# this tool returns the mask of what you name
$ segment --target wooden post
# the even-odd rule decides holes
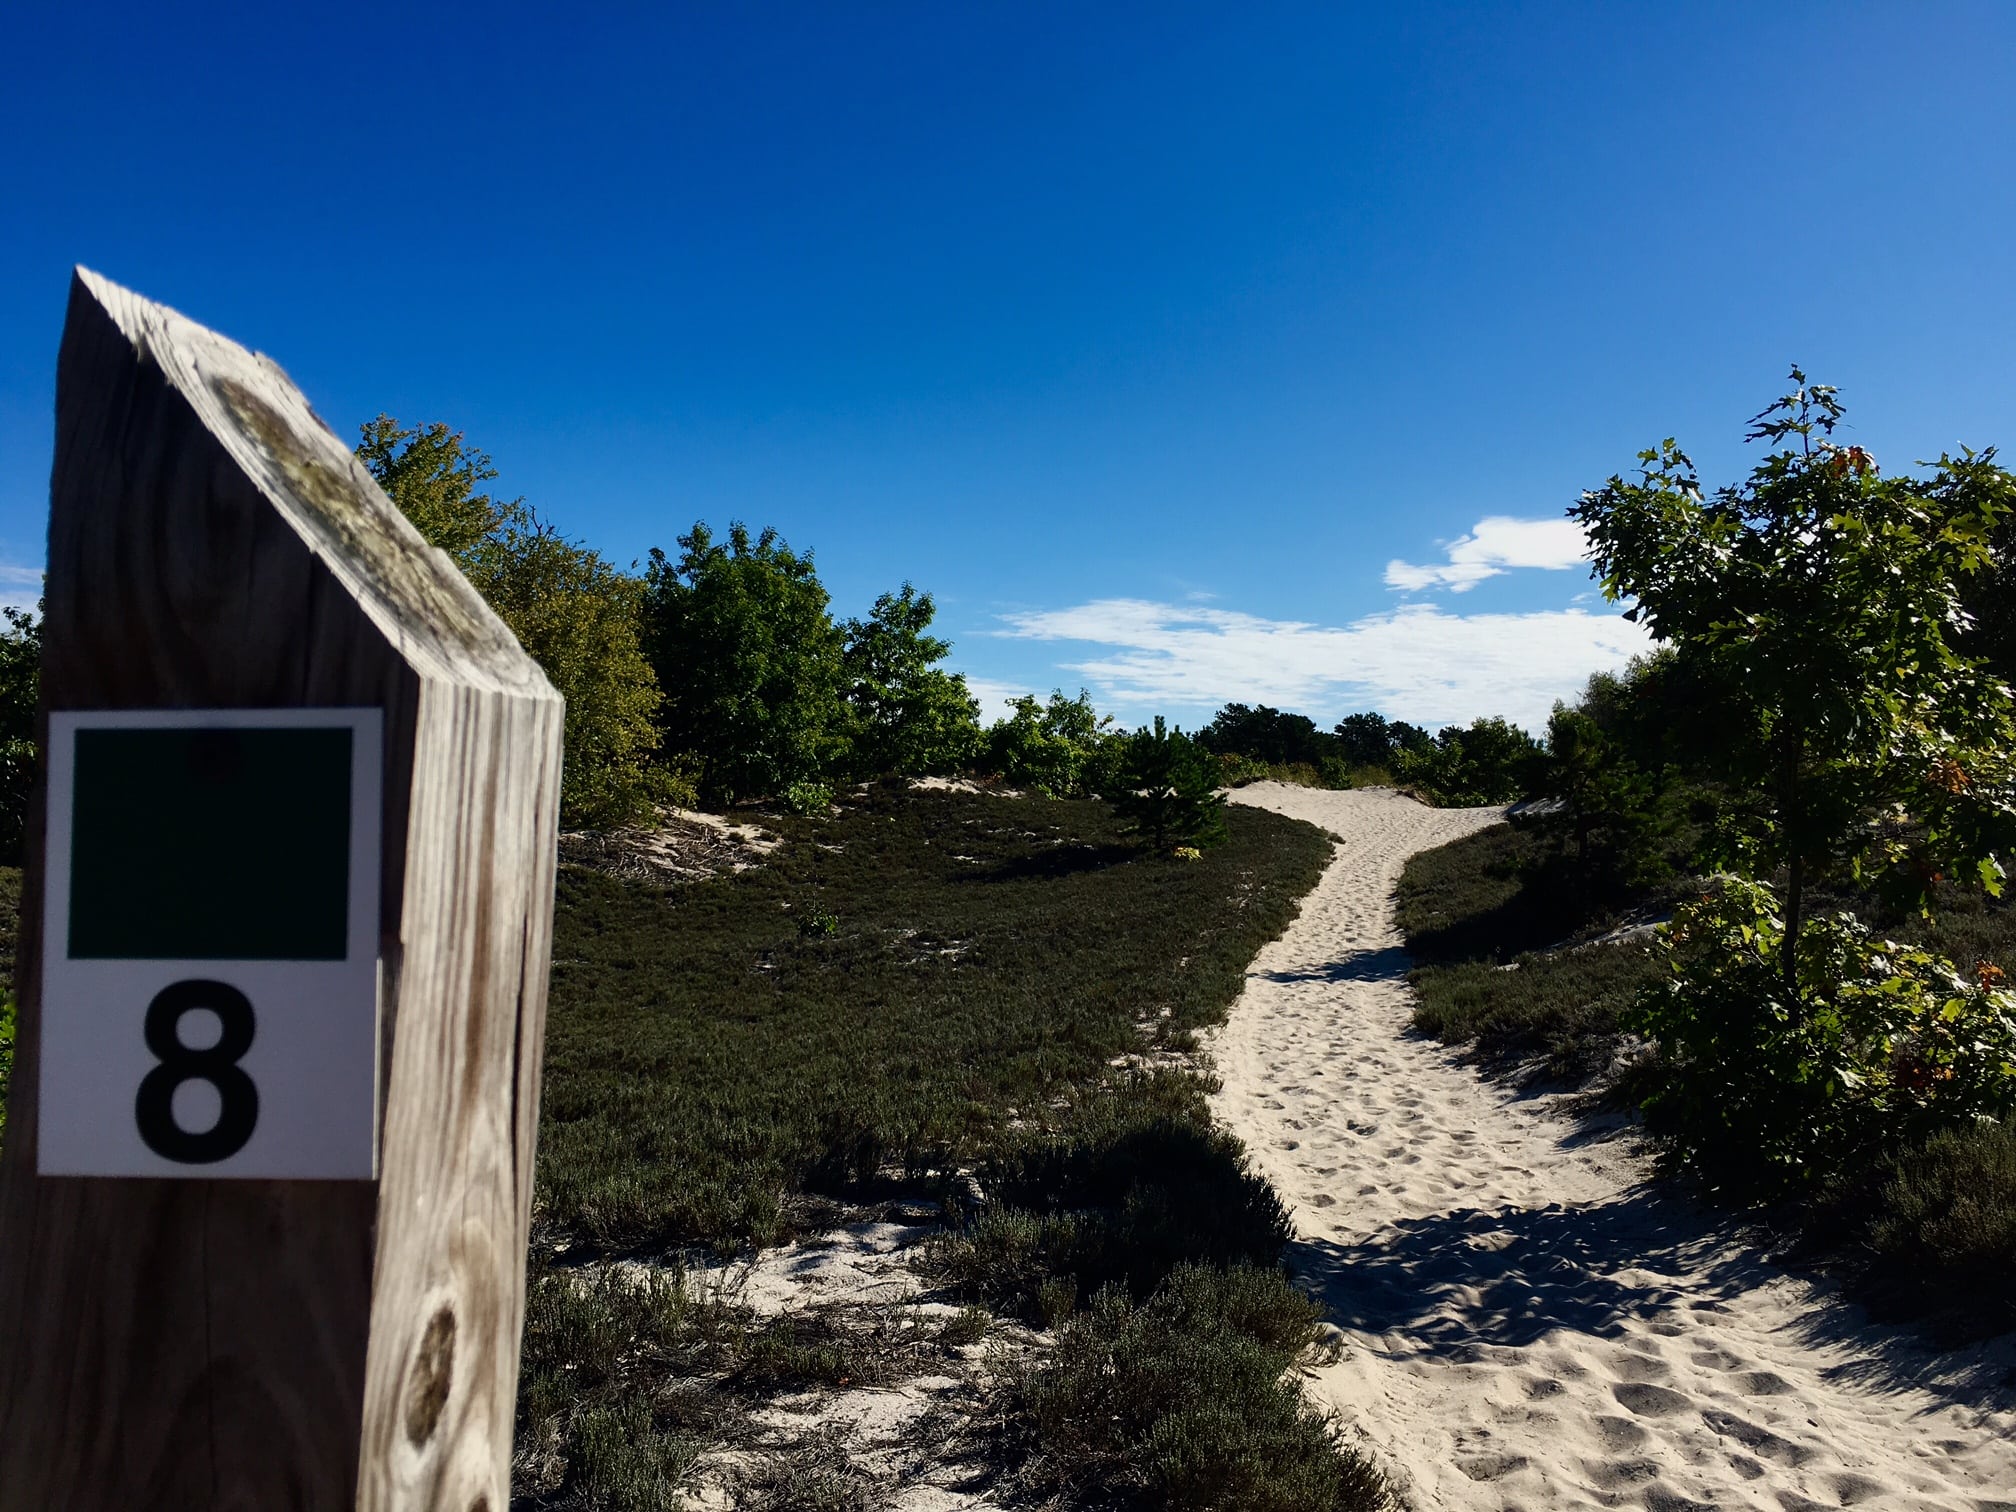
[[[346,989],[378,1018],[377,1105],[326,1167],[361,1179],[272,1179],[305,1168],[248,1135],[133,1135],[134,1091],[110,1087],[107,1154],[92,1151],[91,1097],[71,1105],[78,1058],[49,1060],[55,1106],[44,1108],[43,1047],[83,1044],[67,1003],[106,1008],[104,1067],[200,1054],[157,1038],[154,1016],[210,1003],[220,984],[198,980],[168,1006],[77,999],[75,981],[140,981],[149,963],[66,962],[44,959],[53,834],[83,857],[64,894],[71,922],[51,948],[74,956],[202,953],[150,944],[119,869],[83,853],[118,854],[117,804],[85,813],[84,791],[114,792],[95,747],[76,746],[76,837],[39,794],[31,817],[19,970],[19,1036],[0,1170],[0,1512],[506,1511],[553,896],[563,705],[529,657],[444,555],[426,545],[276,365],[81,268],[74,279],[59,364],[42,681],[44,742],[83,727],[192,723],[150,711],[241,711],[196,725],[319,723],[352,731],[355,810],[334,799],[315,811],[339,830],[378,790],[375,882],[376,916],[350,935],[376,958]],[[312,996],[258,1007],[268,1057],[320,1012]],[[155,1130],[186,1118],[180,1084],[241,1051],[229,1044],[154,1089]],[[311,1144],[324,1132],[284,1087],[259,1102],[259,1137],[292,1121]],[[183,1176],[43,1174],[37,1135],[46,1126],[58,1169],[181,1169]],[[291,815],[248,812],[247,845],[270,844]],[[218,922],[183,896],[169,909],[198,933]],[[337,944],[273,945],[269,955],[342,954],[339,906]],[[345,1081],[325,1121],[348,1125],[357,1106]]]

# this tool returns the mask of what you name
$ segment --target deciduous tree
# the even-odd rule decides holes
[[[357,452],[392,500],[431,543],[449,553],[566,700],[561,822],[572,825],[611,825],[642,817],[658,799],[682,796],[653,762],[659,737],[653,719],[661,695],[639,641],[642,585],[591,550],[563,537],[520,499],[500,502],[479,488],[497,475],[490,458],[442,423],[406,428],[387,415],[365,424]]]
[[[988,729],[985,757],[986,766],[1012,783],[1057,798],[1078,797],[1103,791],[1111,772],[1116,738],[1110,731],[1111,717],[1097,714],[1085,689],[1069,700],[1057,689],[1045,703],[1028,694],[1012,701],[1011,714]]]
[[[906,582],[898,592],[881,594],[868,618],[847,621],[842,663],[846,697],[852,716],[853,760],[857,769],[867,774],[929,775],[953,772],[973,762],[982,744],[978,702],[969,694],[964,678],[936,666],[950,653],[950,643],[926,633],[935,616],[935,601]]]
[[[9,606],[1,611],[6,627],[0,630],[0,864],[22,865],[29,801],[37,775],[35,724],[39,695],[41,624],[38,614]]]
[[[1963,584],[1991,564],[1991,533],[2016,501],[2016,483],[1989,452],[1942,456],[1928,476],[1884,475],[1867,451],[1832,439],[1843,413],[1834,390],[1793,369],[1794,390],[1753,419],[1748,438],[1774,446],[1745,481],[1706,495],[1691,461],[1671,439],[1641,454],[1637,480],[1613,477],[1570,511],[1587,531],[1603,587],[1718,694],[1704,715],[1731,792],[1750,796],[1731,810],[1730,857],[1763,878],[1782,868],[1786,878],[1780,972],[1787,1001],[1796,1001],[1802,918],[1811,882],[1842,865],[1860,874],[1873,863],[1922,893],[1936,873],[1960,870],[1999,890],[2003,855],[2016,837],[2012,800],[2010,688],[1960,652]]]
[[[753,538],[744,524],[732,523],[726,543],[718,542],[704,523],[696,523],[674,559],[654,547],[645,573],[646,646],[665,697],[659,717],[667,750],[697,759],[703,797],[718,802],[784,792],[792,783],[816,780],[846,756],[842,631],[833,623],[811,554],[795,554],[772,527]]]

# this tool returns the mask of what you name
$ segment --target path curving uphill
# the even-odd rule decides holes
[[[1733,1225],[1646,1181],[1642,1163],[1526,1097],[1484,1080],[1443,1047],[1410,1032],[1412,1001],[1390,895],[1406,857],[1498,822],[1501,810],[1432,810],[1389,791],[1326,792],[1261,783],[1234,797],[1324,826],[1344,842],[1294,924],[1254,960],[1244,992],[1209,1047],[1224,1085],[1213,1106],[1293,1209],[1299,1238],[1289,1261],[1343,1329],[1343,1355],[1309,1382],[1316,1397],[1349,1421],[1419,1509],[1764,1509],[1769,1512],[1841,1507],[1922,1512],[2016,1512],[2016,1335],[1953,1354],[1930,1353],[1905,1332],[1871,1325],[1828,1287],[1768,1265]]]

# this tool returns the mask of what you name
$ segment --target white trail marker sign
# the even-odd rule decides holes
[[[443,555],[427,547],[275,365],[82,269],[75,278],[59,363],[42,681],[45,782],[31,818],[19,970],[19,1024],[0,1191],[0,1512],[506,1512],[553,895],[562,705],[535,665]]]

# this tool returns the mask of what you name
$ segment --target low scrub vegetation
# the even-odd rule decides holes
[[[1192,1512],[1366,1512],[1395,1505],[1379,1474],[1362,1455],[1342,1442],[1336,1426],[1310,1407],[1286,1372],[1317,1345],[1320,1308],[1290,1286],[1279,1272],[1259,1267],[1178,1266],[1145,1301],[1118,1284],[1103,1289],[1061,1328],[1055,1350],[1042,1360],[1012,1373],[1008,1421],[1027,1435],[1032,1450],[1023,1479],[1047,1489],[1066,1490],[1081,1504]]]
[[[1140,851],[1096,804],[876,789],[824,817],[775,816],[789,842],[762,868],[677,888],[650,888],[570,869],[560,883],[537,1203],[541,1231],[570,1242],[621,1252],[694,1243],[771,1243],[789,1234],[794,1193],[867,1191],[884,1177],[941,1175],[984,1158],[1012,1127],[1060,1127],[1075,1106],[1127,1078],[1130,1057],[1183,1047],[1232,1002],[1256,948],[1283,928],[1327,857],[1327,840],[1313,828],[1248,808],[1227,815],[1228,842],[1188,862]]]
[[[1183,862],[1129,840],[1115,817],[1097,804],[882,788],[848,797],[826,815],[770,817],[788,840],[762,869],[668,890],[569,871],[562,883],[537,1207],[544,1253],[557,1243],[579,1255],[707,1243],[724,1248],[785,1238],[804,1203],[971,1172],[979,1188],[927,1262],[968,1308],[929,1331],[828,1318],[757,1325],[681,1292],[555,1269],[534,1276],[521,1430],[531,1447],[521,1468],[559,1508],[593,1482],[598,1505],[645,1504],[708,1437],[707,1418],[730,1395],[866,1384],[984,1336],[995,1313],[1060,1330],[1056,1365],[1003,1365],[984,1453],[1029,1487],[1070,1488],[1074,1506],[1376,1507],[1377,1480],[1283,1377],[1313,1338],[1314,1312],[1277,1267],[1290,1224],[1234,1139],[1210,1128],[1201,1080],[1173,1057],[1230,1006],[1254,950],[1282,929],[1328,857],[1328,839],[1310,827],[1244,807],[1225,814],[1226,843]],[[813,1495],[856,1506],[862,1487],[839,1458],[809,1453],[764,1459],[764,1506]],[[1084,1418],[1113,1378],[1134,1402],[1127,1422],[1104,1429]],[[705,1365],[717,1383],[697,1396],[689,1386]],[[599,1340],[633,1338],[613,1358]]]
[[[871,1505],[862,1477],[831,1444],[776,1450],[756,1432],[751,1405],[938,1370],[988,1333],[997,1312],[1061,1330],[1054,1361],[1001,1367],[994,1424],[979,1450],[1032,1488],[1069,1488],[1077,1504],[1209,1508],[1368,1508],[1382,1504],[1377,1477],[1302,1400],[1288,1369],[1313,1341],[1315,1311],[1278,1269],[1290,1225],[1278,1199],[1204,1110],[1205,1083],[1178,1058],[1236,997],[1252,954],[1285,926],[1327,859],[1331,842],[1314,828],[1256,809],[1211,810],[1225,843],[1177,860],[1095,802],[907,791],[895,784],[848,795],[824,811],[766,815],[786,841],[762,866],[673,887],[562,869],[515,1474],[518,1503],[540,1510],[664,1507],[706,1454],[741,1446],[748,1506]],[[784,1240],[829,1197],[889,1195],[898,1182],[940,1183],[963,1169],[983,1193],[931,1257],[967,1309],[935,1323],[887,1308],[765,1318],[680,1271],[684,1246],[732,1249]],[[1108,1401],[1126,1401],[1125,1418],[1087,1417]]]
[[[1873,1196],[1852,1193],[1842,1204],[1852,1214],[1865,1211],[1872,1256],[1863,1291],[1899,1312],[1931,1314],[1945,1328],[1960,1336],[2016,1328],[2016,1136],[2016,1126],[2005,1120],[1943,1131],[1884,1160],[1877,1170]]]
[[[986,1204],[937,1248],[944,1275],[966,1296],[1046,1327],[1067,1315],[1084,1299],[1113,1284],[1142,1299],[1183,1263],[1274,1267],[1293,1232],[1287,1213],[1267,1182],[1249,1170],[1237,1139],[1211,1128],[1202,1110],[1152,1088],[1142,1102],[1124,1093],[1106,1099],[1070,1133],[1013,1139],[980,1170]],[[1194,1078],[1171,1076],[1182,1090],[1195,1097]]]
[[[672,1265],[655,1269],[607,1266],[573,1269],[545,1268],[535,1259],[528,1285],[515,1464],[515,1506],[530,1512],[652,1512],[671,1505],[704,1456],[726,1448],[747,1451],[751,1463],[741,1507],[814,1507],[818,1501],[780,1499],[790,1487],[807,1498],[817,1486],[859,1497],[859,1473],[815,1437],[780,1452],[756,1415],[766,1404],[814,1390],[877,1385],[957,1366],[960,1349],[977,1337],[963,1315],[939,1325],[912,1308],[862,1306],[762,1317],[717,1280],[703,1281]]]
[[[1265,779],[1334,790],[1397,784],[1425,802],[1446,806],[1503,803],[1531,794],[1545,766],[1541,746],[1530,734],[1500,718],[1477,718],[1468,727],[1451,725],[1436,733],[1373,713],[1350,714],[1326,732],[1305,715],[1235,703],[1226,705],[1198,732],[1197,741],[1220,758],[1220,780],[1233,787]]]
[[[986,1204],[934,1248],[937,1268],[954,1289],[1058,1334],[1053,1352],[1002,1367],[996,1427],[1019,1487],[1043,1497],[1067,1490],[1073,1505],[1198,1509],[1376,1509],[1391,1505],[1379,1476],[1302,1397],[1289,1369],[1317,1349],[1321,1308],[1292,1286],[1278,1263],[1293,1231],[1284,1207],[1232,1137],[1209,1127],[1193,1077],[1175,1075],[1147,1088],[1144,1102],[1117,1095],[1086,1110],[1070,1132],[1013,1140],[981,1170]]]

